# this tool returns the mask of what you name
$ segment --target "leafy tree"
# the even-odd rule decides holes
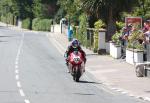
[[[43,18],[53,18],[57,9],[57,4],[56,6],[57,0],[33,0],[33,9],[34,17]]]
[[[68,14],[66,16],[69,20],[70,18],[72,22],[77,22],[77,21],[79,18],[80,14],[82,14],[82,9],[79,7],[81,7],[80,4],[81,4],[80,0],[58,0],[57,4],[59,5],[61,9],[62,9]]]
[[[134,6],[138,3],[138,0],[81,0],[82,2],[82,6],[85,11],[89,14],[93,14],[97,16],[99,18],[101,18],[105,21],[107,25],[107,34],[109,34],[108,36],[109,40],[114,33],[115,33],[116,29],[116,24],[115,26],[116,20],[118,20],[120,17],[120,13],[124,11],[131,11]]]
[[[137,16],[141,16],[145,19],[150,18],[150,9],[149,4],[150,6],[150,1],[148,0],[139,0],[138,2],[138,6],[136,7],[135,8],[133,11],[132,15]]]

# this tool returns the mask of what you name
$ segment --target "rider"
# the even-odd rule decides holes
[[[80,51],[84,59],[84,63],[86,63],[86,55],[84,51],[82,49],[78,40],[76,39],[74,39],[68,47],[68,48],[65,53],[66,61],[66,65],[68,65],[68,57],[70,54],[71,53],[76,50]]]

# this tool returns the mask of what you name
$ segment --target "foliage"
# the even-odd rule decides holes
[[[94,27],[95,27],[94,34],[94,51],[96,52],[98,48],[98,39],[99,29],[103,29],[101,28],[105,27],[105,23],[101,20],[99,18],[99,20],[95,22]]]
[[[65,14],[65,11],[61,8],[60,7],[56,14],[54,18],[54,21],[58,24],[59,24],[61,19],[65,16],[66,12]]]
[[[149,9],[150,1],[148,0],[139,0],[138,4],[139,4],[136,8],[135,6],[135,10],[134,8],[133,11],[132,15],[135,16],[141,16],[145,19],[149,18],[150,16],[150,7]]]
[[[139,40],[144,40],[144,35],[141,31],[137,30],[136,30],[134,31],[133,31],[131,35],[128,37],[129,41],[128,45],[126,46],[129,48],[137,49],[142,50],[145,48],[143,47],[142,43],[139,42]]]
[[[1,17],[1,21],[9,24],[14,24],[15,23],[15,19],[14,21],[15,17],[10,13],[6,14],[8,15],[2,15]]]
[[[6,17],[3,15],[1,17],[1,21],[6,23],[7,21]]]
[[[35,18],[34,20],[33,18],[32,25],[32,29],[34,30],[38,30],[38,25],[40,24],[38,24],[40,20],[39,18]]]
[[[117,45],[121,45],[121,41],[119,39],[121,36],[122,35],[121,32],[116,32],[112,37],[112,41]]]
[[[33,14],[34,12],[34,17],[38,18],[42,18],[44,15],[43,9],[41,9],[45,7],[44,6],[42,3],[42,0],[34,0],[33,3],[33,12],[34,10]]]
[[[51,20],[47,19],[43,19],[35,18],[34,20],[33,18],[32,27],[33,30],[42,31],[50,31],[51,25]]]
[[[125,23],[120,21],[121,22],[117,21],[116,22],[117,31],[120,31],[125,25]]]
[[[112,0],[114,1],[110,0],[81,0],[82,2],[82,7],[84,10],[85,11],[89,14],[93,14],[94,15],[98,17],[96,18],[99,18],[104,19],[104,20],[107,25],[107,32],[108,34],[107,39],[110,39],[111,35],[115,33],[116,29],[116,20],[119,20],[120,18],[120,13],[124,11],[128,11],[130,10],[137,4],[138,0]]]
[[[78,38],[83,45],[86,46],[87,44],[87,40],[86,42],[87,38],[86,40],[87,36],[86,38],[87,30],[87,24],[86,15],[84,14],[82,14],[79,18],[80,21],[79,30]]]
[[[22,23],[22,27],[26,29],[30,29],[30,18],[27,18],[23,20]]]
[[[58,0],[58,3],[57,4],[61,7],[59,8],[63,9],[66,14],[65,17],[73,23],[76,24],[74,23],[78,22],[80,14],[82,14],[83,13],[80,7],[80,0]],[[62,17],[64,16],[63,14]]]
[[[95,22],[94,27],[95,25],[95,29],[100,29],[105,28],[106,24],[100,19],[99,20]]]

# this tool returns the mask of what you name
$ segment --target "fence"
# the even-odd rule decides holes
[[[83,32],[80,32],[80,28],[77,26],[75,27],[74,28],[74,38],[76,38],[80,41],[82,45],[90,49],[91,49],[95,48],[93,47],[94,39],[94,29],[90,28],[87,28],[85,32],[81,33]]]
[[[83,46],[84,46],[89,49],[94,50],[94,52],[96,52],[100,49],[106,49],[105,36],[105,32],[107,31],[103,30],[98,30],[97,35],[96,32],[97,30],[93,28],[88,28],[85,30],[82,29],[77,26],[74,26],[73,29],[73,38],[77,38]],[[67,36],[68,34],[68,28],[65,24],[62,28],[62,33],[66,34]]]

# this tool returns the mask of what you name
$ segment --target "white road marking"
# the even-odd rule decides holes
[[[149,101],[150,101],[150,98],[149,97],[145,97],[144,100]]]
[[[16,61],[20,60],[19,59],[19,57],[16,57]]]
[[[16,77],[16,80],[19,80],[19,75],[16,75],[15,79]]]
[[[21,84],[20,81],[17,81],[17,87],[20,88],[21,88]]]
[[[25,95],[22,89],[19,89],[20,94],[23,98]]]
[[[132,94],[129,94],[130,97],[136,97]]]
[[[22,97],[25,97],[25,94],[22,88],[21,83],[19,80],[18,82],[19,78],[19,70],[18,69],[19,65],[18,67],[19,58],[21,53],[21,49],[23,45],[24,36],[24,32],[22,35],[22,38],[20,44],[18,48],[18,50],[15,63],[15,75],[16,73],[15,77],[17,82],[17,87],[19,88],[19,92]],[[30,101],[26,99],[23,101],[26,103],[30,103]]]
[[[15,64],[18,65],[18,61],[16,61]]]
[[[18,69],[18,65],[15,65],[15,69]]]
[[[25,103],[30,103],[30,101],[26,99],[25,100],[24,99]]]
[[[17,68],[15,71],[16,74],[19,74],[19,70]]]

